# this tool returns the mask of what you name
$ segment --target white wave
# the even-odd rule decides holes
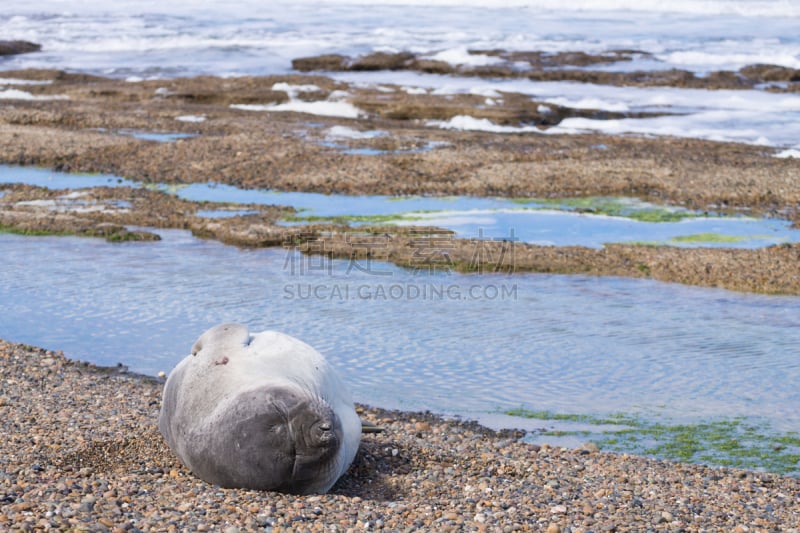
[[[647,60],[622,63],[609,68],[624,69],[645,64],[649,68],[688,66],[702,74],[713,62],[732,69],[753,61],[790,66],[798,61],[797,21],[791,17],[800,17],[800,1],[721,0],[662,2],[658,0],[579,0],[573,3],[550,0],[455,1],[386,0],[376,4],[362,0],[329,0],[322,6],[309,0],[271,2],[267,10],[260,0],[234,0],[223,4],[197,0],[158,1],[154,0],[80,0],[43,0],[34,4],[20,0],[4,0],[0,29],[2,35],[43,43],[43,51],[13,58],[15,65],[37,68],[63,68],[145,79],[200,74],[260,74],[289,72],[292,58],[331,52],[358,55],[375,51],[407,51],[434,55],[455,63],[486,64],[499,60],[491,56],[467,53],[471,49],[489,49],[602,52],[611,49],[637,49],[654,54],[662,61]],[[773,16],[763,24],[751,22],[754,16]]]
[[[782,120],[780,115],[770,115],[767,120],[753,112],[734,112],[717,111],[689,115],[667,116],[636,119],[602,120],[583,118],[569,118],[562,121],[559,125],[549,129],[547,133],[574,133],[597,132],[613,135],[626,134],[633,134],[698,138],[716,141],[745,143],[757,145],[772,146],[784,144],[800,137],[800,124],[793,120]]]
[[[736,52],[715,49],[711,51],[692,50],[684,51],[676,51],[655,55],[660,60],[683,68],[700,67],[707,71],[719,69],[737,70],[743,66],[755,64],[769,64],[782,66],[790,68],[800,68],[800,46],[793,50],[785,50],[782,54],[777,54],[771,49],[757,50],[747,53],[741,51],[741,43],[730,43],[740,49]]]
[[[0,85],[32,85],[30,86],[39,85],[47,85],[52,84],[52,80],[29,80],[25,79],[5,78],[0,78]]]
[[[316,85],[311,84],[299,85],[295,85],[284,82],[280,82],[273,84],[272,91],[282,91],[287,93],[291,99],[295,98],[299,93],[306,92],[313,92],[320,91],[320,88]]]
[[[175,118],[175,120],[183,122],[196,123],[203,122],[208,118],[204,115],[183,115]]]
[[[630,134],[695,138],[724,142],[738,142],[757,145],[774,146],[782,144],[800,137],[800,123],[791,120],[787,120],[766,124],[760,124],[758,128],[736,127],[731,125],[737,123],[736,113],[710,112],[693,115],[668,116],[636,119],[601,120],[575,117],[563,120],[559,125],[543,130],[533,126],[504,126],[496,124],[487,119],[481,119],[464,115],[454,117],[447,121],[427,121],[427,126],[464,131],[480,131],[505,134],[524,133],[553,134],[580,134],[590,132],[596,132],[611,135]],[[787,150],[778,157],[794,157],[795,150]]]
[[[254,111],[289,112],[295,112],[311,114],[321,116],[348,118],[359,118],[363,113],[360,109],[347,102],[316,101],[312,102],[296,101],[291,101],[286,103],[261,105],[257,104],[232,104],[230,107],[243,110]]]
[[[773,157],[782,158],[796,158],[800,159],[800,149],[787,149],[777,153]]]
[[[337,125],[330,128],[327,133],[327,137],[338,139],[353,139],[357,140],[364,139],[370,139],[382,136],[387,135],[387,131],[376,130],[360,131],[344,126]]]
[[[611,102],[595,97],[590,97],[574,99],[563,97],[554,97],[552,98],[547,98],[546,102],[566,107],[577,109],[596,109],[618,112],[626,112],[631,109],[625,102]]]
[[[5,90],[0,90],[0,99],[29,100],[65,100],[69,97],[65,95],[34,95],[28,92],[15,89],[7,89]]]
[[[298,112],[322,116],[346,118],[358,118],[365,113],[343,99],[351,95],[345,91],[337,90],[330,93],[327,100],[321,101],[303,101],[295,99],[298,93],[305,92],[312,92],[320,90],[318,86],[310,84],[304,85],[294,85],[283,82],[273,84],[272,89],[287,92],[290,98],[289,102],[277,104],[233,104],[229,107],[244,110],[253,111]]]
[[[490,87],[475,87],[471,88],[468,92],[473,95],[484,96],[488,98],[493,98],[498,99],[502,98],[502,94],[495,89]],[[436,90],[432,94],[438,94]]]
[[[432,55],[426,56],[429,59],[441,61],[458,66],[462,65],[467,66],[486,66],[505,62],[501,58],[484,54],[473,54],[468,52],[467,47],[457,47],[438,52]]]
[[[426,122],[426,125],[443,129],[459,130],[464,131],[481,131],[497,133],[517,133],[540,132],[537,128],[530,126],[514,127],[516,126],[504,126],[496,124],[487,119],[481,119],[465,115],[458,115],[447,121],[432,120]]]
[[[437,95],[460,94],[499,95],[499,92],[514,92],[529,95],[533,99],[572,107],[596,109],[610,111],[671,111],[681,113],[708,110],[752,111],[767,113],[771,111],[800,111],[800,95],[773,93],[755,90],[713,90],[666,87],[634,87],[601,85],[572,82],[538,82],[522,79],[480,81],[469,77],[447,76],[402,72],[383,73],[379,72],[363,73],[348,72],[333,74],[334,79],[367,85],[387,82],[392,79],[405,86],[432,90]]]
[[[800,95],[749,90],[711,90],[664,87],[621,87],[565,82],[535,82],[528,80],[499,80],[480,82],[468,77],[425,75],[407,72],[403,73],[342,73],[334,76],[339,80],[363,84],[383,82],[392,75],[403,85],[434,89],[437,94],[480,94],[484,91],[513,92],[529,95],[533,100],[573,107],[589,107],[603,111],[644,112],[666,113],[670,115],[660,117],[613,120],[567,119],[557,127],[546,131],[552,133],[570,133],[598,131],[610,134],[630,133],[687,137],[787,147],[795,145],[800,135]],[[460,116],[447,121],[430,121],[429,125],[443,128],[504,133],[541,132],[533,127],[501,126],[486,120]]]

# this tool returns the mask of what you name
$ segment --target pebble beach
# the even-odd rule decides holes
[[[800,532],[800,479],[766,473],[677,463],[622,454],[599,452],[590,442],[575,450],[521,442],[519,430],[496,432],[470,422],[443,419],[428,413],[409,413],[358,406],[361,417],[386,429],[383,433],[364,435],[354,464],[327,495],[300,496],[220,488],[196,479],[170,452],[156,428],[163,380],[129,373],[123,366],[107,368],[68,359],[61,353],[0,340],[0,412],[4,437],[0,445],[0,530],[137,531],[399,531],[544,531],[548,532],[655,531]]]

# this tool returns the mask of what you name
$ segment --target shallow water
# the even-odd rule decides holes
[[[651,210],[686,213],[683,209],[657,206],[633,199],[598,199],[613,202],[626,216],[589,215],[579,213],[567,202],[556,211],[557,205],[534,200],[499,198],[409,196],[411,197],[329,195],[313,193],[246,190],[227,185],[197,183],[177,186],[161,185],[152,186],[189,200],[269,205],[290,205],[299,210],[299,217],[394,216],[389,220],[377,221],[401,225],[434,225],[454,230],[457,236],[464,238],[513,239],[523,242],[557,246],[576,245],[601,248],[605,243],[640,242],[667,244],[675,246],[759,247],[786,242],[800,242],[800,230],[791,229],[789,221],[743,217],[695,217],[673,222],[648,222],[627,218],[628,214]],[[0,166],[0,183],[24,183],[56,189],[65,188],[75,189],[102,186],[124,186],[139,187],[143,184],[111,175],[64,174],[39,168]],[[200,216],[230,216],[230,212],[207,211]],[[373,218],[363,223],[376,223]]]
[[[226,320],[247,323],[254,330],[277,329],[299,337],[322,351],[345,375],[357,401],[377,405],[477,417],[520,406],[531,409],[587,413],[630,412],[678,419],[715,416],[764,417],[778,430],[800,431],[800,298],[750,295],[643,280],[544,275],[489,276],[448,274],[429,276],[383,263],[322,262],[322,257],[305,257],[284,249],[241,249],[194,238],[181,230],[160,231],[162,242],[113,244],[97,239],[65,237],[24,237],[0,233],[0,338],[64,350],[68,356],[107,365],[123,362],[136,371],[152,374],[172,369],[204,329]]]
[[[116,133],[123,135],[127,135],[138,139],[165,143],[174,142],[178,140],[195,137],[196,134],[173,132],[149,132],[134,130],[118,130]]]

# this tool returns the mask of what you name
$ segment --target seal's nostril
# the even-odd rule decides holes
[[[329,431],[331,428],[332,427],[330,423],[328,422],[327,422],[320,425],[320,428],[325,431]]]

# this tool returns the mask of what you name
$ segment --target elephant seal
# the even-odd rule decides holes
[[[191,351],[170,373],[165,384],[159,420],[159,430],[179,459],[201,479],[228,488],[246,488],[303,494],[327,492],[351,464],[359,446],[362,427],[349,392],[335,371],[320,353],[298,339],[272,330],[252,335],[245,325],[223,324],[206,331],[196,342]]]

